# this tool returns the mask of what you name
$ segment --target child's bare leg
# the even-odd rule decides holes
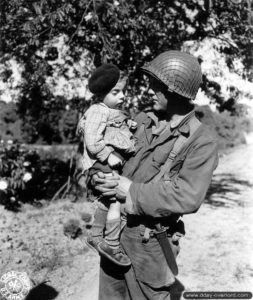
[[[106,226],[107,222],[120,219],[120,204],[118,201],[112,202],[108,201],[108,199],[104,198],[100,198],[102,199],[98,200],[97,208],[94,215],[94,221],[92,226],[91,235],[89,239],[88,240],[89,243],[95,246],[96,249],[98,243],[104,238],[104,233]],[[107,173],[106,176],[112,176],[112,173]]]
[[[120,219],[120,211],[121,205],[119,201],[115,201],[110,204],[109,209],[107,215],[107,221],[111,221],[116,219]]]
[[[106,223],[105,238],[107,243],[113,248],[118,248],[120,244],[119,242],[120,230],[120,210],[121,206],[120,202],[115,200],[116,201],[109,202],[109,209],[107,213]],[[111,176],[113,174],[107,174],[107,176]]]
[[[98,203],[98,205],[94,215],[94,221],[92,225],[91,233],[88,237],[87,239],[87,243],[95,249],[97,250],[97,245],[103,240],[104,236],[104,231],[106,227],[108,208],[108,207],[104,201],[99,200]]]
[[[99,200],[98,204],[98,208],[95,213],[94,217],[94,221],[91,236],[87,240],[88,244],[92,247],[96,249],[101,255],[107,257],[109,260],[118,265],[127,267],[131,265],[131,261],[123,251],[120,246],[121,219],[119,218],[121,217],[120,213],[121,205],[119,201],[115,201],[108,199],[104,198]],[[112,174],[107,174],[108,177]]]
[[[115,201],[110,204],[109,210],[107,214],[106,228],[105,233],[105,239],[109,246],[113,248],[118,248],[120,244],[119,240],[120,232],[120,203],[119,201]]]
[[[122,266],[131,266],[131,261],[123,251],[120,246],[121,219],[120,216],[121,203],[118,201],[116,201],[111,203],[108,211],[106,225],[105,236],[105,240],[98,244],[98,250],[102,256],[106,256],[110,260],[116,264]]]

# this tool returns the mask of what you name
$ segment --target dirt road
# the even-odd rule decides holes
[[[178,278],[185,287],[186,290],[197,291],[253,291],[253,258],[252,254],[253,242],[253,144],[239,147],[236,150],[221,158],[219,166],[215,172],[211,189],[204,204],[196,214],[185,216],[184,219],[186,224],[187,232],[186,238],[182,242],[182,250],[179,257],[180,274]]]

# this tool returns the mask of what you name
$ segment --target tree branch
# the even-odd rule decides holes
[[[96,0],[93,0],[93,7],[94,13],[96,17],[97,22],[98,30],[99,35],[103,43],[103,48],[104,48],[109,52],[112,57],[113,53],[113,52],[111,48],[109,43],[106,40],[106,39],[103,34],[103,30],[99,20],[99,18],[97,14],[96,7]],[[102,52],[104,52],[103,49]]]
[[[80,21],[78,25],[77,26],[76,30],[75,31],[70,38],[68,44],[69,45],[73,39],[76,34],[77,34],[82,23],[86,14],[87,14],[88,9],[92,1],[93,0],[90,0],[87,5],[84,12],[83,13]]]

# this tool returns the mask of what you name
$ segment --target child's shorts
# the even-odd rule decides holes
[[[93,166],[89,169],[89,175],[91,176],[101,171],[104,173],[112,173],[113,170],[117,171],[120,175],[122,167],[117,167],[117,169],[113,169],[108,165],[107,161],[105,162],[97,162],[99,161],[95,162]],[[122,163],[124,163],[126,159],[126,155],[123,156],[122,154],[117,151],[115,151],[112,153],[122,160]]]
[[[104,162],[98,162],[98,161],[94,163],[94,164],[89,170],[88,176],[87,179],[87,199],[91,200],[89,201],[94,201],[99,198],[100,195],[99,194],[96,190],[93,189],[90,183],[90,180],[92,176],[99,172],[108,173],[112,173],[113,171],[117,171],[120,175],[122,171],[122,166],[118,167],[116,168],[118,169],[113,169],[108,165],[107,161],[103,163]],[[120,154],[118,152],[114,151],[113,154],[114,154],[121,159],[124,164],[125,160],[124,157]]]

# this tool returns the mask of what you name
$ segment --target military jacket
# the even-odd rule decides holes
[[[195,212],[200,206],[203,201],[211,180],[213,172],[218,163],[217,141],[215,133],[207,126],[202,123],[194,134],[194,137],[187,141],[174,161],[168,173],[157,183],[152,182],[152,179],[159,173],[161,165],[165,163],[177,137],[180,134],[187,136],[190,130],[189,123],[190,118],[195,118],[195,112],[187,116],[175,130],[166,129],[163,133],[156,137],[152,133],[152,127],[154,120],[148,116],[138,118],[142,119],[141,123],[144,124],[144,130],[137,140],[136,149],[134,156],[130,158],[124,167],[123,171],[123,175],[129,178],[133,181],[130,188],[130,193],[135,209],[136,215],[146,215],[154,217],[163,217],[173,213],[184,214]]]
[[[172,130],[168,128],[157,136],[154,136],[152,129],[155,123],[155,119],[142,113],[139,117],[139,126],[144,125],[144,130],[137,138],[136,151],[135,155],[128,160],[123,169],[123,175],[127,177],[133,181],[130,187],[130,195],[134,205],[135,218],[140,221],[140,225],[136,225],[127,224],[122,233],[121,238],[121,242],[127,254],[131,260],[133,269],[137,279],[155,288],[159,288],[171,285],[175,279],[168,266],[161,248],[156,238],[151,238],[146,244],[142,240],[142,236],[146,225],[142,224],[142,220],[147,217],[152,220],[170,219],[177,214],[181,215],[196,212],[203,201],[211,180],[213,172],[216,167],[218,162],[217,145],[215,134],[205,125],[201,124],[190,139],[185,143],[178,155],[173,162],[171,168],[159,182],[153,182],[154,177],[160,172],[161,165],[165,163],[177,137],[180,134],[188,135],[190,130],[189,122],[190,118],[195,118],[194,112],[186,117],[178,126]]]

